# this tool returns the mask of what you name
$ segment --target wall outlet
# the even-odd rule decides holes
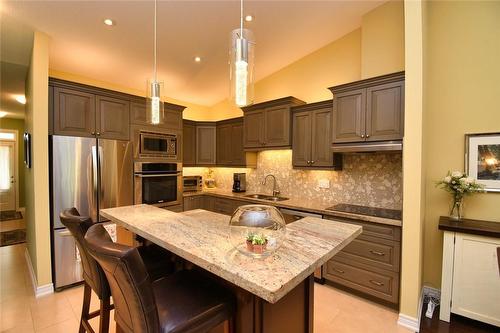
[[[318,183],[318,187],[321,189],[329,189],[330,187],[330,181],[327,179],[320,179]]]

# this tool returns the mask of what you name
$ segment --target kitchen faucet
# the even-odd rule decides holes
[[[277,189],[277,184],[276,177],[274,175],[270,174],[269,173],[266,177],[265,175],[264,182],[263,180],[262,185],[266,185],[266,182],[268,177],[272,177],[273,179],[273,188],[272,195],[275,197],[279,195],[280,194],[280,190]]]

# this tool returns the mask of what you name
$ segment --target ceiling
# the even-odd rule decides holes
[[[130,88],[146,90],[146,81],[152,76],[153,30],[153,1],[3,1],[2,6],[4,12],[37,30],[45,32],[51,37],[50,69],[72,73]],[[165,83],[165,93],[168,97],[202,105],[210,106],[226,98],[229,92],[228,75],[228,55],[229,33],[239,25],[239,0],[213,1],[160,1],[158,5],[158,25],[159,79]],[[245,1],[245,14],[254,14],[254,21],[244,24],[253,31],[256,39],[255,74],[257,80],[278,70],[351,31],[360,26],[362,15],[385,1]],[[116,26],[109,27],[103,24],[104,18],[111,18],[116,21]],[[203,60],[198,64],[192,59],[199,55]]]
[[[2,14],[0,26],[0,39],[1,43],[0,52],[0,111],[5,112],[7,117],[14,118],[24,118],[24,105],[19,103],[15,100],[15,96],[25,94],[25,82],[30,61],[33,42],[33,32],[31,28],[8,16]]]

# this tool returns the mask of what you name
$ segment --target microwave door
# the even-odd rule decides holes
[[[99,183],[99,209],[103,209],[129,205],[133,205],[133,158],[132,160],[133,151],[132,142],[126,141],[99,139],[98,142],[99,151],[98,155]],[[100,221],[106,221],[106,219],[100,217]]]

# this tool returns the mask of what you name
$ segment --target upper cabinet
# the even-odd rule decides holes
[[[217,122],[217,166],[248,167],[256,166],[256,153],[245,152],[243,143],[244,137],[243,128],[244,130],[243,117],[231,119]]]
[[[96,96],[96,135],[101,138],[121,140],[129,140],[129,107],[130,103],[128,101],[110,97]]]
[[[183,144],[182,142],[183,149],[183,166],[192,166],[196,165],[196,123],[188,120],[183,120]]]
[[[334,155],[331,150],[332,100],[318,102],[292,108],[293,118],[293,129],[292,162],[294,167],[307,168],[316,168],[318,169],[331,168],[338,170],[342,169],[342,157],[338,155]]]
[[[214,123],[200,123],[196,125],[196,165],[216,165],[216,127]]]
[[[55,87],[53,93],[53,130],[55,135],[82,136],[94,136],[96,131],[95,116],[95,95],[70,89]]]
[[[160,115],[160,124],[153,126],[157,126],[161,128],[170,129],[178,131],[182,130],[183,124],[182,114],[185,107],[180,105],[164,102],[164,111],[163,115]],[[136,101],[131,103],[131,124],[138,125],[151,126],[148,120],[147,110],[146,105],[146,99],[141,99],[140,101]]]
[[[279,99],[257,104],[242,108],[244,115],[244,148],[247,150],[256,150],[277,149],[290,148],[292,143],[291,132],[291,107],[304,104],[306,103],[293,97],[286,97]]]
[[[368,142],[374,142],[398,140],[402,140],[404,132],[404,72],[390,74],[329,88],[333,94],[333,119],[332,136],[333,144]]]

